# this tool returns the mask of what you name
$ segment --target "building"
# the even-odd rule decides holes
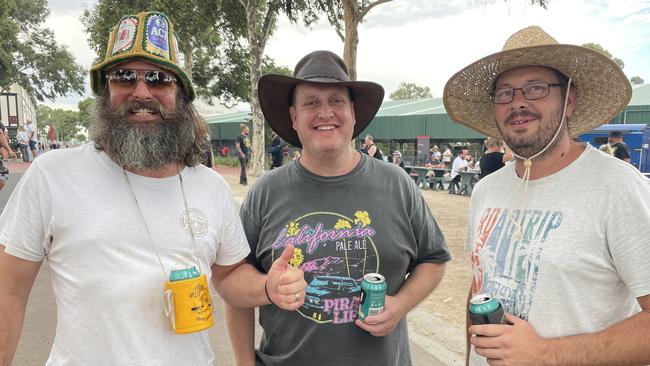
[[[17,84],[13,84],[9,89],[0,93],[0,120],[4,126],[8,128],[10,142],[14,141],[19,126],[26,126],[30,120],[36,122],[36,113],[37,111],[35,101],[31,95],[23,88]]]
[[[386,155],[389,151],[397,149],[401,151],[406,164],[417,164],[423,162],[430,146],[438,145],[441,150],[445,145],[455,152],[463,147],[469,148],[471,154],[477,157],[482,153],[482,146],[485,136],[453,121],[447,115],[442,102],[442,98],[428,98],[416,100],[394,100],[384,101],[379,111],[371,123],[360,135],[357,139],[357,146],[366,134],[372,135],[376,143]],[[633,94],[630,102],[623,112],[616,116],[610,123],[623,124],[645,124],[650,125],[650,84],[633,87]],[[219,145],[234,143],[234,138],[240,132],[239,125],[244,122],[250,126],[251,114],[247,112],[239,112],[225,115],[206,118],[210,126],[212,142]]]

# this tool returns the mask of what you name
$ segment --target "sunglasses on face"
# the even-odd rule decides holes
[[[136,86],[139,80],[142,79],[151,92],[158,95],[170,93],[174,89],[175,83],[177,80],[175,76],[168,72],[159,70],[127,69],[115,69],[108,73],[106,76],[110,86],[119,92],[125,92],[133,90]]]

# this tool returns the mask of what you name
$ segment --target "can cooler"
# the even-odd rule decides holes
[[[212,299],[207,281],[207,276],[203,274],[198,277],[177,281],[169,281],[165,282],[165,291],[163,299],[163,303],[165,315],[170,318],[172,330],[176,333],[180,334],[184,334],[196,332],[209,328],[213,325],[212,308]]]

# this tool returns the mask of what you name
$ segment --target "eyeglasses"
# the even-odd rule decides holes
[[[543,98],[549,95],[551,87],[562,86],[565,84],[558,83],[534,82],[536,83],[527,84],[519,88],[506,87],[495,89],[491,95],[494,103],[497,104],[506,104],[512,102],[516,90],[521,90],[523,97],[527,100],[534,100]]]
[[[142,79],[152,94],[159,95],[166,95],[170,93],[174,90],[174,85],[177,80],[175,76],[168,72],[159,70],[127,69],[116,69],[107,74],[106,78],[111,86],[118,92],[124,93],[132,91],[136,86],[139,80]],[[139,75],[141,71],[143,76]]]

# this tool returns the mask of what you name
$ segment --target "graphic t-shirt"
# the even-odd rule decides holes
[[[247,156],[250,155],[250,150],[251,144],[250,139],[247,135],[241,134],[236,137],[236,143],[240,148],[242,153]]]
[[[523,189],[519,190],[511,200],[511,196],[520,182],[514,170],[516,164],[510,164],[484,178],[475,186],[471,201],[466,246],[470,250],[473,269],[472,293],[486,293],[498,299],[506,311],[528,321],[541,337],[547,338],[597,332],[634,314],[641,310],[635,298],[650,294],[650,249],[650,181],[630,165],[608,155],[602,154],[588,144],[578,159],[562,170],[547,177],[530,181],[528,189],[528,204],[522,215]],[[486,360],[472,352],[470,365],[487,365]],[[513,220],[521,223],[520,236]]]
[[[375,337],[354,325],[358,310],[363,274],[378,272],[386,278],[388,295],[395,295],[414,266],[424,262],[441,263],[450,260],[450,255],[438,226],[415,184],[405,172],[397,166],[363,155],[360,163],[347,175],[336,177],[322,177],[312,174],[297,162],[273,170],[260,177],[249,193],[241,209],[241,217],[251,249],[252,262],[266,272],[289,243],[296,247],[291,263],[303,270],[308,284],[305,303],[299,310],[291,312],[270,305],[260,308],[260,320],[264,333],[258,355],[258,364],[273,365],[383,365],[406,366],[411,365],[406,319],[402,320],[393,333],[384,337]]]

